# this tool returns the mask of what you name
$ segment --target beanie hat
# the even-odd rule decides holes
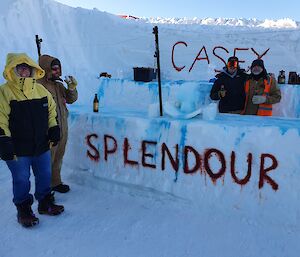
[[[237,57],[235,56],[231,56],[230,58],[229,56],[227,63],[232,62],[238,62],[239,61]]]
[[[255,67],[253,66],[258,66],[264,69],[265,69],[264,63],[262,59],[257,59],[253,61],[251,65],[251,68]]]

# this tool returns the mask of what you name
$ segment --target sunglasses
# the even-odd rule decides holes
[[[230,68],[237,68],[238,66],[238,62],[236,61],[230,61],[227,63],[227,67]]]

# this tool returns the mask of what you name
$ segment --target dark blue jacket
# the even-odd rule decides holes
[[[210,95],[211,100],[219,100],[219,113],[226,113],[236,111],[243,110],[245,102],[245,93],[244,86],[248,76],[243,69],[238,69],[236,73],[232,75],[227,72],[225,67],[222,72],[217,75],[217,79],[214,83],[211,90]],[[226,94],[224,98],[220,98],[219,93],[223,84],[225,91],[226,89]]]

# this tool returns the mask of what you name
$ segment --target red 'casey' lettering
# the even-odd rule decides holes
[[[173,45],[172,49],[171,58],[172,64],[174,69],[179,72],[183,71],[186,67],[182,62],[179,67],[179,65],[175,60],[175,56],[178,56],[178,52],[176,55],[175,53],[177,48],[182,49],[180,50],[184,51],[182,48],[183,45],[186,49],[188,46],[187,42],[182,41],[178,41]],[[237,47],[233,49],[233,56],[237,56],[238,58],[238,52],[239,52],[243,51],[244,53],[249,52],[251,53],[251,61],[254,59],[261,59],[269,52],[270,48],[266,49],[263,53],[259,53],[253,48],[241,48]],[[201,61],[207,62],[207,65],[209,65],[211,61],[211,60],[207,51],[207,47],[206,46],[202,46],[202,47],[194,59],[191,65],[188,70],[190,72],[194,69],[196,62]],[[221,55],[220,50],[222,50],[227,53],[226,54],[228,58],[229,56],[230,51],[224,47],[222,46],[215,46],[212,51],[213,56],[217,58],[218,60],[222,62],[221,67],[226,65],[226,63],[225,59],[228,59],[224,56],[223,58]],[[243,60],[239,60],[239,63],[244,63],[247,61]]]

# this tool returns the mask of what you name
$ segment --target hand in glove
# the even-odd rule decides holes
[[[56,146],[60,140],[60,129],[58,125],[55,126],[50,128],[49,127],[48,134],[48,138],[50,142],[50,146],[53,147],[51,146]]]
[[[2,160],[6,161],[16,159],[16,156],[15,156],[13,143],[11,137],[6,136],[2,136],[1,138],[0,136],[0,156]]]
[[[65,81],[67,85],[69,90],[75,90],[78,83],[77,83],[76,79],[72,76],[66,76],[64,81]]]
[[[266,102],[266,96],[258,95],[254,95],[252,99],[253,104],[262,104]]]

